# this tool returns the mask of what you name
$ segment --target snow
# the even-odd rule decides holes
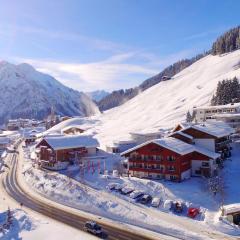
[[[78,125],[88,129],[86,133],[93,134],[99,141],[102,148],[113,143],[116,139],[131,140],[130,132],[156,132],[164,130],[168,132],[175,126],[185,120],[187,111],[192,111],[194,107],[198,107],[210,105],[210,101],[216,89],[218,81],[235,77],[240,77],[240,68],[235,67],[239,61],[240,57],[240,49],[231,53],[220,56],[215,56],[209,55],[201,59],[179,73],[170,80],[161,82],[150,88],[142,92],[132,99],[120,106],[107,111],[101,114],[87,118],[75,118],[64,122],[47,131],[48,134],[50,131],[61,133],[61,128],[71,125]]]
[[[127,154],[128,153],[133,152],[133,151],[142,147],[149,144],[150,143],[154,143],[158,145],[168,149],[179,154],[184,155],[195,151],[200,153],[211,158],[215,159],[221,156],[220,154],[213,152],[201,147],[194,145],[189,144],[182,141],[178,139],[171,137],[166,137],[166,138],[151,140],[132,148],[120,154],[123,156]]]
[[[17,118],[23,116],[27,116],[41,119],[50,113],[50,108],[54,106],[57,114],[73,116],[88,116],[99,113],[98,107],[96,105],[88,96],[83,93],[74,90],[65,86],[49,75],[37,71],[31,66],[27,64],[22,64],[16,65],[5,62],[0,64],[0,100],[1,104],[0,115],[0,123],[10,118]]]
[[[12,210],[10,209],[13,215],[13,223],[9,230],[5,230],[5,234],[0,232],[0,240],[11,240],[15,239],[32,240],[52,239],[65,240],[67,236],[67,238],[75,240],[79,239],[84,240],[91,240],[98,239],[86,233],[77,230],[55,221],[51,220],[47,218],[36,216],[36,214],[31,214],[31,216],[25,211],[21,209],[16,208]],[[0,210],[0,225],[5,222],[6,216],[6,211],[2,212]]]
[[[233,129],[228,125],[218,121],[219,122],[210,122],[212,123],[207,122],[203,124],[201,124],[193,125],[185,129],[191,128],[207,133],[211,135],[219,138],[223,137],[228,136],[236,131]]]
[[[236,203],[232,204],[226,205],[224,207],[224,214],[227,214],[225,215],[238,212],[240,213],[240,203]]]
[[[193,140],[193,137],[192,136],[182,132],[183,131],[177,131],[175,132],[174,132],[169,135],[170,137],[176,134],[182,135],[183,136],[189,139]]]
[[[99,145],[97,140],[90,136],[80,135],[76,135],[71,136],[67,136],[51,137],[45,137],[44,140],[55,150],[67,149],[83,147],[98,147],[98,145]]]
[[[108,95],[109,95],[109,93],[103,90],[98,90],[96,91],[84,93],[87,95],[93,100],[98,102],[99,101],[101,100]]]
[[[220,157],[221,155],[221,154],[213,152],[214,151],[209,151],[208,149],[197,146],[194,146],[195,151],[200,153],[213,159],[216,159]]]
[[[187,153],[193,152],[194,146],[186,143],[178,139],[177,139],[170,137],[166,137],[168,138],[157,139],[148,141],[144,143],[130,149],[120,154],[122,155],[122,156],[126,154],[142,147],[151,143],[154,143],[158,145],[173,151],[182,155],[189,154]]]
[[[198,226],[206,229],[210,232],[214,230],[220,231],[235,236],[240,235],[240,229],[223,220],[219,220],[219,216],[220,196],[214,196],[209,192],[206,181],[201,178],[194,178],[178,183],[161,180],[157,181],[130,177],[111,177],[107,178],[99,174],[96,166],[95,170],[86,168],[83,176],[78,166],[74,165],[65,170],[60,173],[52,172],[46,172],[30,167],[25,172],[25,178],[30,187],[34,188],[40,193],[48,197],[48,198],[66,205],[118,221],[131,224],[156,231],[164,231],[174,235],[179,234],[183,234],[181,229],[176,225],[177,219],[172,219],[170,224],[163,213],[173,215],[174,213],[166,207],[167,202],[176,201],[183,202],[186,206],[199,208],[201,213],[196,219],[190,219],[186,217],[186,212],[177,216],[188,222],[192,222],[197,221]],[[232,159],[225,162],[226,166],[223,170],[227,181],[226,186],[226,203],[232,204],[239,201],[240,190],[238,186],[240,169],[239,158],[240,150],[238,146],[234,145]],[[145,194],[149,194],[154,198],[160,198],[162,201],[159,208],[153,208],[136,203],[132,197],[136,194],[135,192],[142,192]],[[133,189],[136,191],[129,195],[122,195],[121,192],[108,190],[110,186],[119,186],[129,189]],[[107,158],[105,164],[110,173],[117,159],[113,159]],[[185,239],[196,239],[189,229],[184,231]],[[101,169],[105,163],[101,161]],[[171,223],[175,221],[175,226]],[[28,159],[25,164],[27,167]]]
[[[202,106],[197,109],[210,109],[208,110],[215,109],[221,109],[236,108],[240,108],[240,103],[233,103],[229,104],[214,106]]]

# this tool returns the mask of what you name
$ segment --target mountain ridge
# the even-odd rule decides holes
[[[4,61],[0,61],[0,103],[1,107],[0,114],[0,124],[11,118],[16,118],[20,117],[41,119],[47,116],[50,112],[52,105],[57,113],[55,114],[74,116],[76,115],[81,116],[88,116],[99,113],[98,107],[96,105],[89,97],[82,93],[67,87],[48,74],[42,73],[36,70],[30,65],[26,63],[22,63],[17,65]]]

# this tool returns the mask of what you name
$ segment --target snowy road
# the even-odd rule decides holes
[[[132,228],[126,227],[127,225],[117,224],[113,222],[110,224],[95,216],[89,217],[89,214],[84,215],[79,211],[74,211],[67,207],[54,202],[43,198],[42,196],[35,194],[34,198],[30,191],[23,190],[24,188],[19,184],[17,170],[18,163],[16,155],[12,155],[12,166],[4,182],[5,187],[10,195],[17,200],[24,202],[25,206],[44,214],[81,230],[85,221],[90,218],[99,221],[109,235],[109,239],[189,239],[190,235],[192,235],[191,239],[234,239],[234,238],[216,231],[216,232],[213,231],[200,224],[196,224],[196,222],[180,218],[176,216],[161,212],[156,213],[156,212],[148,208],[141,210],[150,213],[155,217],[159,219],[159,222],[169,223],[170,227],[172,225],[176,226],[176,229],[182,228],[182,236],[178,231],[174,231],[175,227],[171,232],[160,228],[162,233],[154,234],[149,231],[148,237],[142,233],[147,232],[133,226]],[[127,203],[123,200],[119,199],[118,201],[121,201]],[[139,208],[138,206],[134,206],[134,208]],[[174,236],[172,237],[166,235],[168,235]]]

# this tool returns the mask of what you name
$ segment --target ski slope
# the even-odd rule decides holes
[[[76,125],[80,125],[86,128],[88,133],[93,134],[99,141],[102,146],[109,144],[115,140],[126,140],[130,139],[129,132],[142,132],[153,131],[161,129],[170,129],[175,126],[178,122],[185,120],[186,113],[188,110],[192,111],[192,108],[209,104],[213,94],[216,89],[218,81],[236,76],[240,79],[240,50],[220,56],[215,56],[209,55],[201,59],[174,76],[172,80],[162,82],[148,89],[129,101],[122,105],[113,109],[107,111],[102,114],[87,118],[75,118],[63,122],[49,130],[48,133],[60,133],[61,129],[72,124]]]
[[[217,86],[218,81],[236,76],[240,78],[240,50],[234,52],[220,56],[215,56],[209,55],[203,58],[174,76],[172,80],[162,82],[148,89],[124,104],[120,106],[105,112],[99,117],[99,122],[96,129],[97,133],[96,137],[103,143],[111,142],[112,140],[129,138],[128,132],[131,132],[162,129],[167,129],[171,128],[180,121],[185,120],[186,111],[191,110],[195,106],[199,106],[208,105]]]

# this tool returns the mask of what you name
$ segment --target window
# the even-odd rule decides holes
[[[201,171],[199,170],[195,170],[195,174],[200,175],[201,173]]]
[[[157,161],[161,161],[163,158],[161,155],[157,155],[156,158]]]
[[[171,162],[174,162],[176,160],[174,156],[167,156],[167,160]]]
[[[172,172],[174,172],[176,170],[174,166],[168,166],[168,170]]]
[[[202,166],[205,167],[209,167],[209,162],[202,162]]]
[[[173,175],[170,175],[170,180],[174,180],[173,181],[177,179],[177,177]]]

